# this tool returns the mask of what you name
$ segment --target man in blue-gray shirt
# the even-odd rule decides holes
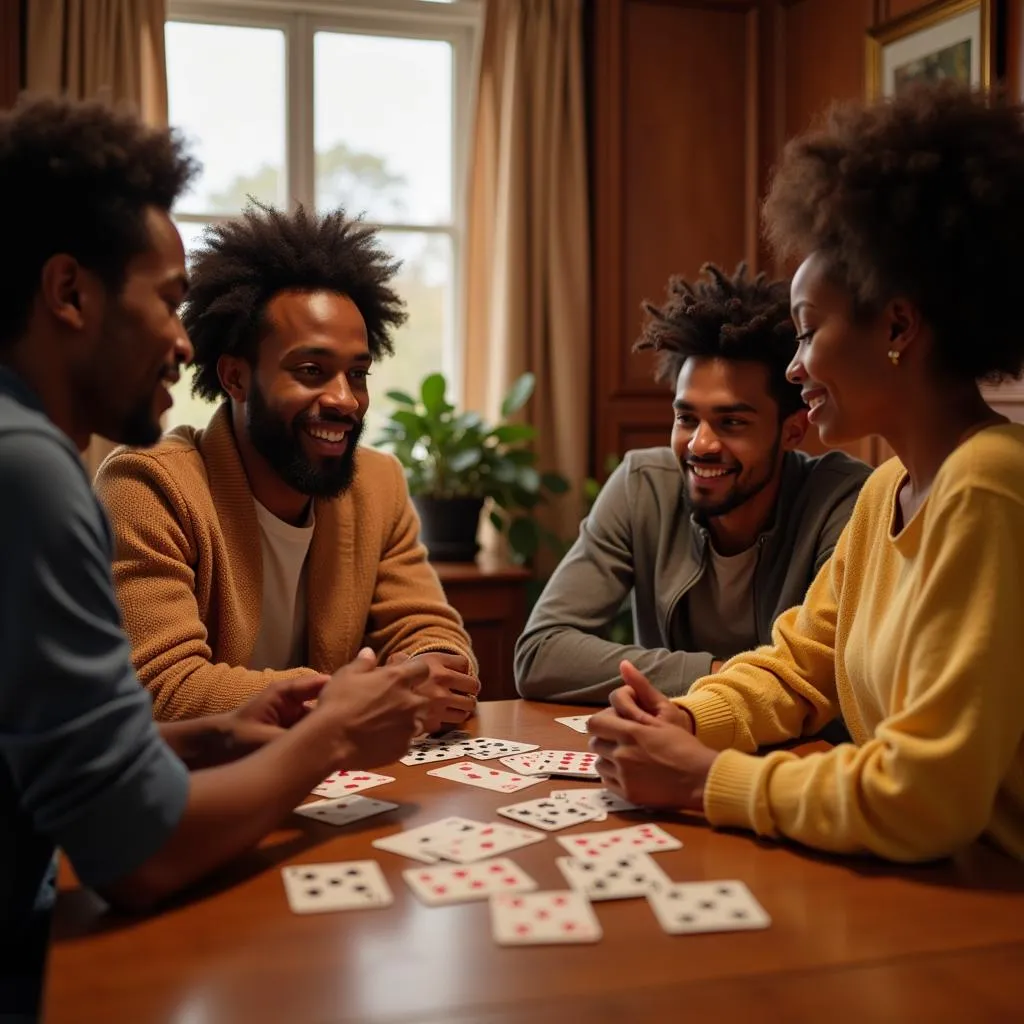
[[[176,312],[188,289],[182,243],[167,211],[196,171],[173,133],[145,128],[134,117],[97,106],[45,99],[0,116],[0,217],[7,240],[0,253],[0,533],[0,1019],[32,1019],[37,1010],[56,847],[63,848],[80,878],[117,906],[144,910],[254,844],[332,770],[388,763],[405,752],[428,702],[419,689],[429,667],[418,659],[379,669],[369,651],[331,677],[315,676],[273,686],[233,713],[157,727],[152,720],[150,698],[137,682],[112,585],[110,532],[78,459],[93,432],[136,446],[150,444],[160,435],[159,418],[172,402],[167,389],[192,351]]]

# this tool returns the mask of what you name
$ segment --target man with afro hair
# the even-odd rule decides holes
[[[620,682],[619,662],[631,659],[664,694],[676,697],[731,656],[769,641],[773,622],[783,610],[801,601],[815,574],[831,554],[869,471],[863,464],[837,451],[815,458],[797,450],[808,424],[799,388],[787,382],[785,371],[797,347],[786,282],[749,276],[742,264],[731,278],[709,263],[695,285],[673,277],[664,307],[644,304],[650,320],[635,347],[658,352],[657,378],[674,388],[671,446],[629,452],[603,488],[575,544],[551,578],[518,643],[515,666],[519,693],[533,699],[601,703]],[[600,635],[632,591],[635,644],[613,643]]]
[[[461,723],[474,712],[479,683],[468,637],[428,561],[402,470],[392,455],[357,446],[369,402],[368,379],[373,362],[393,352],[392,331],[405,321],[405,308],[391,285],[398,266],[380,246],[373,229],[339,211],[319,214],[300,208],[290,214],[253,203],[241,217],[211,228],[192,258],[189,295],[182,319],[195,349],[194,393],[221,403],[205,431],[181,426],[148,451],[122,449],[110,455],[97,476],[96,489],[110,512],[116,543],[115,580],[138,674],[153,695],[156,717],[169,720],[234,708],[274,681],[334,670],[368,646],[384,661],[423,658],[430,666],[431,709],[424,725],[431,731]]]

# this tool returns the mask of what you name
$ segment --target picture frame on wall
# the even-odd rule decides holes
[[[937,0],[923,8],[883,24],[867,33],[867,94],[869,99],[896,96],[902,88],[915,81],[953,78],[971,86],[989,88],[996,76],[996,41],[999,0]]]

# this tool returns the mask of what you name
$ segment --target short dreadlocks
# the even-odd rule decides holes
[[[745,263],[740,263],[731,278],[712,262],[701,267],[701,278],[693,285],[677,275],[669,280],[666,303],[660,307],[645,301],[643,307],[649,318],[634,350],[652,349],[658,353],[656,380],[674,385],[686,359],[693,357],[762,363],[768,369],[771,392],[779,407],[780,418],[785,418],[803,407],[799,387],[788,382],[785,374],[797,348],[795,327],[790,315],[789,282],[784,280],[769,281],[763,272],[749,279]]]
[[[400,266],[380,245],[374,229],[361,221],[347,218],[343,209],[320,215],[300,207],[288,214],[252,200],[241,217],[207,229],[201,247],[192,254],[189,295],[181,318],[195,348],[193,394],[211,401],[226,396],[216,371],[221,355],[241,356],[255,364],[260,339],[267,333],[265,310],[272,297],[285,290],[324,290],[349,297],[358,308],[366,324],[370,354],[375,360],[393,353],[392,331],[406,321],[405,305],[390,285]]]

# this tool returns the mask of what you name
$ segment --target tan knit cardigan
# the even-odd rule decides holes
[[[274,680],[332,671],[351,660],[363,645],[371,646],[383,660],[395,652],[445,651],[466,654],[477,670],[460,616],[448,603],[419,538],[419,525],[399,463],[391,455],[361,447],[353,484],[341,498],[315,501],[315,523],[307,570],[307,666],[279,672],[246,668],[259,632],[262,597],[261,542],[255,507],[225,404],[204,431],[178,427],[150,450],[117,449],[97,472],[96,489],[110,516],[115,540],[114,578],[139,677],[153,695],[156,718],[170,720],[234,709]]]

